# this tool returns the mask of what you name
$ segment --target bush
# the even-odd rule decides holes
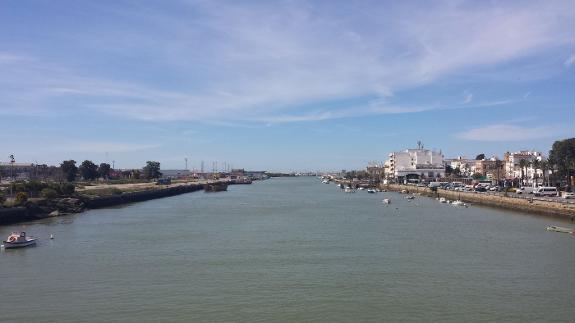
[[[16,195],[15,199],[16,201],[16,205],[21,205],[25,203],[28,199],[28,194],[24,192],[18,192]]]
[[[71,195],[75,192],[75,188],[74,184],[66,183],[64,184],[62,184],[60,188],[61,188],[61,192],[63,195],[67,195],[67,196]]]
[[[41,190],[40,195],[40,196],[44,198],[51,199],[58,197],[58,193],[55,189],[49,188],[45,188]]]

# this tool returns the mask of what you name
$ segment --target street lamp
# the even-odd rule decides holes
[[[13,193],[13,186],[14,180],[13,169],[15,161],[14,155],[12,154],[9,156],[10,160],[11,167],[10,170],[10,175],[11,179],[10,188],[10,194],[12,197]]]

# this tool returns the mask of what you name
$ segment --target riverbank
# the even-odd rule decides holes
[[[558,217],[575,220],[575,205],[534,199],[528,199],[505,196],[484,194],[473,192],[466,192],[438,189],[434,191],[427,187],[420,187],[409,185],[391,184],[381,185],[382,189],[399,192],[406,190],[410,193],[416,193],[435,198],[443,197],[449,200],[460,200],[467,203],[477,204],[536,214],[550,216]]]
[[[199,183],[179,183],[159,186],[151,184],[141,185],[116,186],[110,185],[106,187],[99,187],[80,190],[74,197],[47,199],[37,199],[26,202],[23,206],[7,208],[0,208],[0,225],[5,225],[28,221],[83,212],[87,209],[94,209],[150,200],[203,190],[205,185],[215,182],[208,181]]]

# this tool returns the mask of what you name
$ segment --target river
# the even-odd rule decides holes
[[[476,206],[465,208],[442,204],[431,198],[417,197],[410,202],[395,192],[371,194],[362,191],[348,195],[333,185],[326,185],[314,178],[282,178],[229,187],[228,192],[212,193],[196,192],[114,208],[92,210],[81,214],[41,220],[24,224],[0,227],[0,237],[4,238],[12,231],[24,230],[40,239],[38,247],[0,251],[0,322],[394,322],[424,321],[447,322],[521,322],[530,321],[573,322],[575,315],[575,236],[545,231],[547,225],[575,226],[562,220]],[[391,205],[381,204],[384,197],[391,198]]]

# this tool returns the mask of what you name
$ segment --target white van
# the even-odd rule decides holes
[[[537,196],[557,196],[558,194],[556,187],[539,187],[534,191],[534,195]]]

